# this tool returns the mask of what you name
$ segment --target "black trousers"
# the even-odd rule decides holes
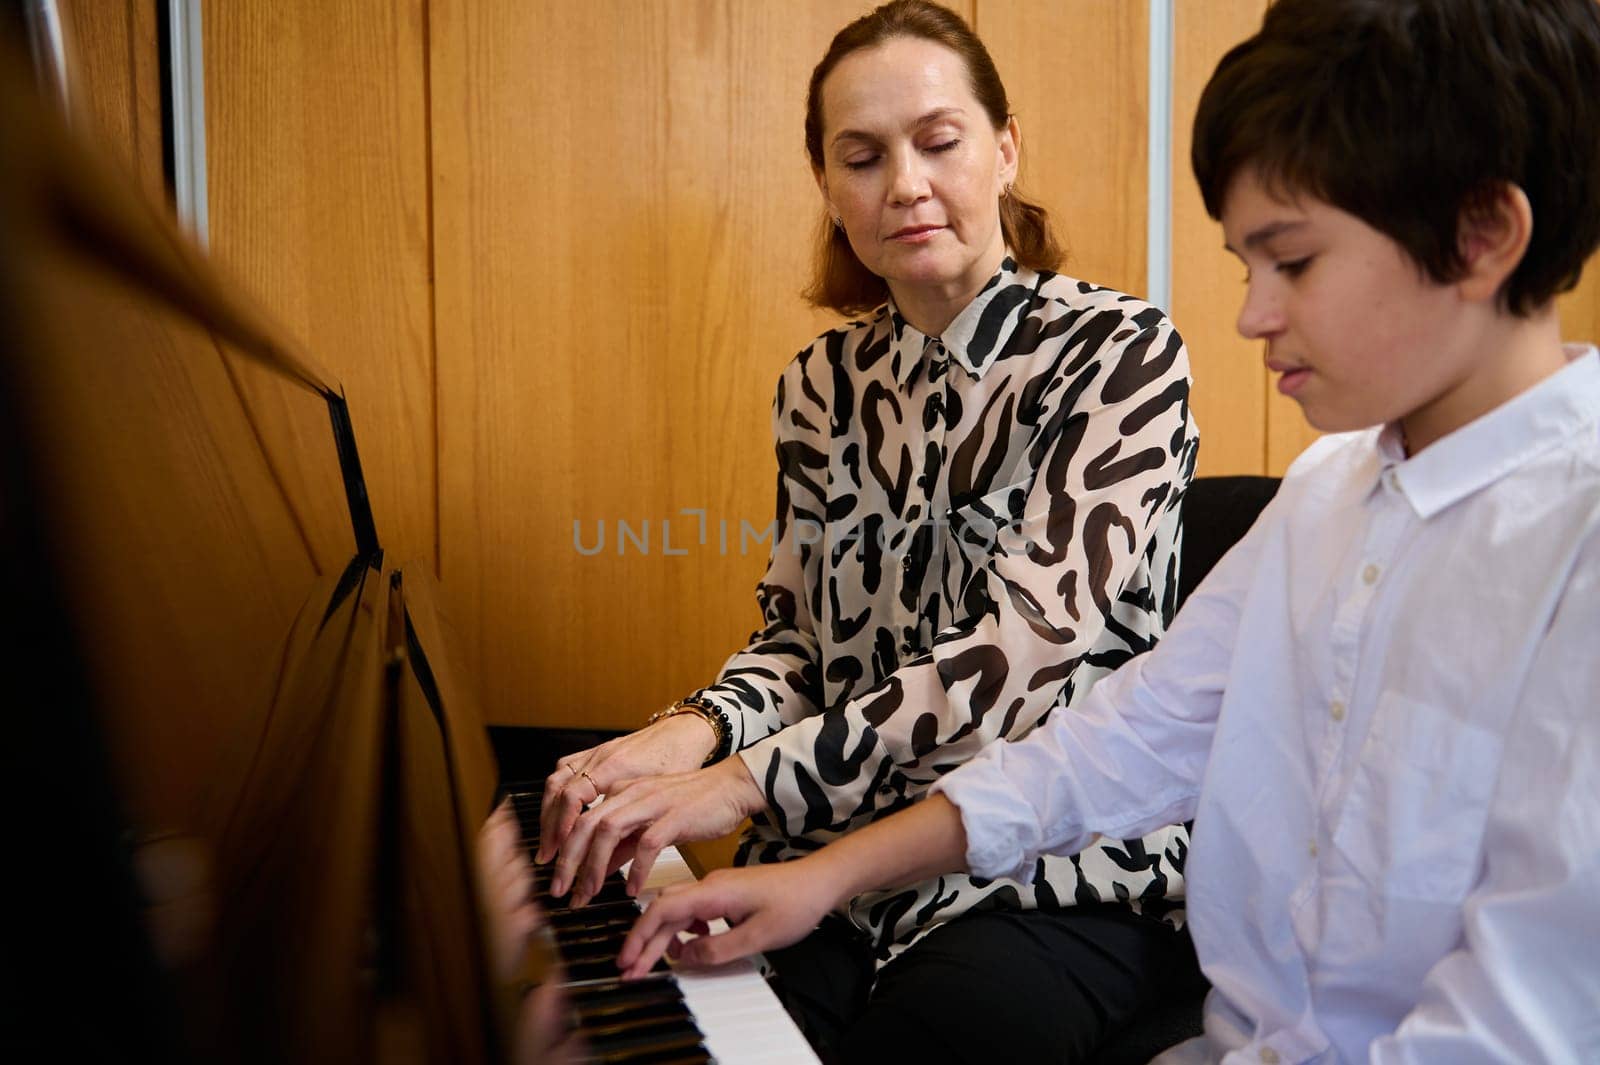
[[[1112,903],[1059,910],[968,912],[933,931],[884,967],[873,987],[873,959],[866,938],[840,917],[831,916],[801,943],[766,955],[775,971],[774,988],[823,1060],[830,1063],[943,1062],[1089,1062],[1109,1040],[1168,995],[1199,995],[1205,988],[1188,935]]]

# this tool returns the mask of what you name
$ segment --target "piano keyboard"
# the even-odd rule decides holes
[[[817,1065],[818,1059],[749,958],[710,970],[676,972],[658,963],[657,971],[641,981],[623,982],[617,977],[616,956],[640,909],[663,887],[695,878],[678,849],[666,848],[657,859],[638,904],[625,893],[625,869],[612,875],[588,906],[574,910],[548,894],[551,866],[535,867],[535,896],[554,934],[568,980],[567,991],[594,1061],[632,1065],[703,1062]],[[529,856],[537,850],[541,790],[536,786],[509,789]]]

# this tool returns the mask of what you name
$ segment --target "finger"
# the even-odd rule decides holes
[[[644,946],[633,963],[623,970],[622,977],[626,980],[637,979],[648,974],[664,952],[672,944],[676,943],[677,930],[670,928],[664,928],[657,931]]]
[[[688,882],[669,886],[651,902],[625,940],[619,954],[619,964],[628,972],[637,968],[637,960],[645,949],[663,931],[673,934],[688,928],[706,928],[705,922],[721,915],[730,908],[719,892],[703,883]],[[645,966],[646,971],[653,962],[653,957]]]
[[[559,809],[563,791],[572,775],[564,765],[559,765],[546,779],[539,820],[539,845],[535,858],[536,862],[542,864],[550,860],[556,848],[552,844],[555,829],[559,819]]]
[[[603,747],[581,750],[559,760],[557,765],[546,778],[540,817],[540,834],[541,844],[537,858],[541,862],[550,860],[559,844],[559,827],[568,819],[568,812],[574,800],[581,798],[568,794],[574,785],[585,781],[578,773],[589,768],[588,763],[596,760]],[[587,794],[587,787],[577,789]]]
[[[578,776],[566,786],[554,810],[553,823],[547,834],[541,834],[541,847],[548,847],[548,858],[553,858],[566,844],[568,838],[584,812],[584,807],[599,797],[598,788],[590,783],[589,778]]]
[[[552,893],[559,896],[578,889],[595,843],[596,832],[611,818],[615,817],[626,808],[626,803],[614,806],[609,800],[602,805],[580,813],[561,842],[551,885]],[[598,860],[602,868],[610,853],[608,847]],[[580,901],[575,897],[572,904],[581,905]]]
[[[640,834],[633,856],[633,863],[629,871],[627,883],[627,891],[630,896],[637,897],[647,884],[649,875],[661,852],[667,844],[667,827],[659,820]]]
[[[675,933],[678,927],[686,926],[692,918],[692,907],[682,907],[681,900],[675,901],[682,893],[674,893],[670,888],[654,900],[636,921],[625,940],[618,956],[619,964],[625,969],[631,967],[649,942],[664,928],[669,928]],[[678,916],[681,907],[682,917]]]
[[[569,1030],[565,997],[560,988],[547,985],[534,990],[523,1000],[519,1026],[519,1046],[534,1051],[533,1060],[540,1060],[568,1037]]]
[[[709,926],[705,921],[693,920],[684,931],[688,933],[691,938],[688,942],[692,942],[694,937],[706,936],[712,934]],[[677,960],[681,955],[685,945],[681,932],[668,943],[666,953],[669,959]]]
[[[677,958],[680,963],[691,968],[714,967],[761,951],[776,944],[765,922],[756,919],[733,927],[729,931],[715,935],[701,935],[683,944]]]
[[[624,840],[635,836],[640,829],[648,826],[653,819],[656,803],[621,801],[614,804],[609,797],[598,811],[592,811],[585,817],[593,819],[593,827],[586,845],[582,867],[575,880],[574,905],[581,905],[600,889],[606,876],[621,864],[615,857],[617,850]]]
[[[559,761],[545,778],[541,806],[541,824],[544,823],[553,804],[562,789],[575,774],[570,767],[571,759],[585,756],[585,752],[579,752]]]
[[[562,783],[548,783],[540,816],[539,844],[535,857],[536,864],[543,864],[552,860],[557,850],[556,839],[557,827],[563,814],[562,806],[564,787]]]
[[[614,849],[606,870],[607,876],[617,871],[624,865],[632,861],[637,853],[639,834],[635,833],[622,838]]]
[[[556,859],[549,890],[553,896],[560,897],[566,895],[570,890],[585,854],[588,838],[592,829],[592,822],[580,816],[566,835],[555,855]]]

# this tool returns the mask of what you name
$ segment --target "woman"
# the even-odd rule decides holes
[[[1052,273],[1061,256],[1044,211],[1015,193],[1020,134],[987,51],[957,15],[921,0],[897,0],[844,28],[811,77],[805,139],[826,213],[810,299],[859,320],[820,336],[781,375],[774,410],[778,463],[778,522],[769,569],[757,591],[766,624],[710,685],[658,715],[646,729],[568,758],[548,779],[540,861],[559,855],[552,887],[583,903],[607,871],[631,855],[636,889],[662,845],[722,835],[752,818],[739,863],[784,861],[915,801],[937,778],[990,743],[1024,735],[1052,711],[1068,712],[1092,682],[1159,638],[1173,609],[1179,501],[1195,460],[1185,349],[1161,312],[1134,298]],[[1162,920],[1181,894],[1182,828],[1141,840],[1097,845],[1075,857],[1041,862],[1030,884],[945,876],[907,890],[859,897],[800,945],[770,956],[786,1001],[818,1048],[849,1060],[1082,1056],[1162,989],[1173,967],[1193,964],[1184,939]]]

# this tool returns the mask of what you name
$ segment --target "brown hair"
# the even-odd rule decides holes
[[[1192,145],[1192,163],[1209,214],[1218,219],[1230,182],[1239,171],[1253,167],[1267,188],[1288,195],[1307,193],[1366,222],[1395,241],[1435,283],[1450,283],[1467,269],[1458,240],[1460,223],[1509,182],[1527,194],[1535,221],[1530,245],[1498,296],[1513,315],[1525,315],[1577,283],[1584,261],[1600,242],[1600,19],[1594,0],[1279,0],[1269,8],[1260,31],[1224,56],[1200,98]]]
[[[813,168],[823,171],[821,92],[824,81],[842,59],[857,51],[875,47],[897,38],[920,38],[944,46],[960,56],[971,80],[974,95],[997,130],[1004,129],[1011,117],[1007,95],[990,55],[978,37],[956,13],[927,0],[892,0],[841,29],[810,76],[805,119],[805,145]],[[844,233],[825,214],[818,222],[811,281],[802,294],[811,304],[849,315],[868,311],[885,301],[889,294],[886,282],[859,262]],[[1000,218],[1004,239],[1015,261],[1039,272],[1058,268],[1064,254],[1051,228],[1046,210],[1011,189],[1000,201]]]

